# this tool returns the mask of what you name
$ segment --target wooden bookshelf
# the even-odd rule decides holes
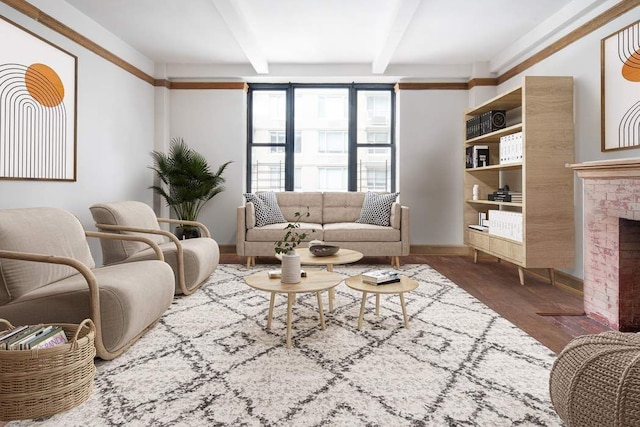
[[[573,87],[573,77],[556,77],[524,76],[521,86],[494,98],[466,112],[463,122],[486,111],[497,110],[507,110],[507,117],[516,117],[519,122],[510,124],[507,128],[469,139],[464,141],[464,158],[466,158],[466,148],[473,145],[489,145],[491,166],[465,169],[464,176],[463,212],[465,243],[474,250],[475,260],[480,251],[514,263],[519,267],[520,283],[524,284],[523,268],[547,268],[553,284],[553,269],[571,267],[575,261],[574,233],[573,184],[572,171],[564,166],[574,162]],[[521,212],[523,219],[523,237],[522,242],[495,236],[490,233],[469,229],[468,225],[478,223],[478,213],[493,209]],[[499,164],[499,150],[500,138],[521,131],[523,135],[523,159],[521,163]],[[498,202],[486,200],[487,195],[508,183],[513,191],[523,192],[523,203]],[[481,200],[473,200],[472,191],[474,184],[480,187]],[[510,181],[516,181],[517,187],[512,187]]]

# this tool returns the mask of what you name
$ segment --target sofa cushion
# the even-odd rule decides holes
[[[248,201],[253,203],[255,210],[255,225],[258,227],[271,224],[286,222],[286,221],[280,209],[276,196],[274,192],[260,192],[256,193],[245,193],[244,196]]]
[[[305,215],[308,207],[309,216],[302,218],[305,222],[323,224],[323,194],[320,192],[299,192],[288,191],[275,193],[281,210],[287,222],[295,222],[295,213],[298,212]]]
[[[360,216],[356,221],[357,223],[361,223],[384,226],[390,226],[391,209],[392,205],[395,201],[399,193],[394,193],[382,194],[371,192],[367,192],[364,199]]]
[[[247,230],[246,241],[257,242],[272,242],[274,243],[282,239],[286,233],[285,227],[287,226],[287,223],[282,223],[278,224],[272,224]],[[304,240],[305,242],[316,239],[322,240],[322,225],[317,223],[309,223],[301,222],[298,232],[302,233],[306,232],[308,235]]]
[[[340,242],[396,242],[400,241],[400,230],[387,226],[383,226],[348,222],[346,223],[333,223],[324,225],[323,236],[323,241]]]
[[[365,196],[365,192],[325,192],[323,202],[323,224],[342,222],[354,222],[359,218]]]

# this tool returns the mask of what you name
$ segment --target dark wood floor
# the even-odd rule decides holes
[[[513,323],[556,353],[560,351],[573,338],[580,335],[602,332],[609,329],[583,315],[582,295],[576,291],[562,286],[551,286],[547,280],[531,274],[525,274],[525,287],[519,284],[517,267],[505,262],[497,262],[493,259],[481,259],[475,265],[471,257],[418,255],[402,257],[402,263],[426,263],[508,320]],[[246,263],[245,258],[230,254],[221,254],[221,263]],[[389,259],[385,257],[366,257],[358,263],[372,264],[389,263]],[[278,263],[277,258],[259,257],[257,263]]]

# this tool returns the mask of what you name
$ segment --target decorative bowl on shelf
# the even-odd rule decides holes
[[[339,246],[327,245],[322,244],[322,245],[317,244],[309,247],[309,251],[310,251],[312,255],[320,257],[327,256],[335,255],[339,251],[340,247]]]

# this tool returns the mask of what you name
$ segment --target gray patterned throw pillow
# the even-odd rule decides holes
[[[244,196],[248,202],[252,202],[255,208],[256,226],[258,227],[270,224],[287,222],[280,209],[274,192],[260,192],[258,193],[245,193]]]
[[[372,192],[366,192],[360,216],[355,222],[384,226],[390,226],[390,220],[392,204],[394,203],[399,193],[380,194]]]

